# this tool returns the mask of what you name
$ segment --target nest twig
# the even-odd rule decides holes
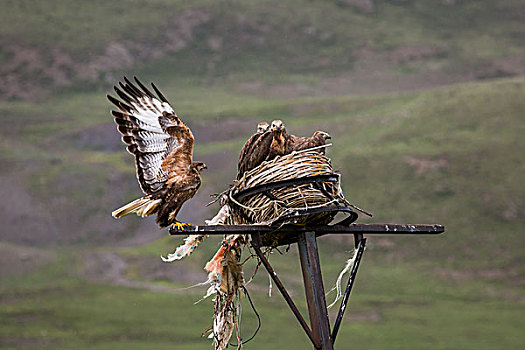
[[[293,213],[297,213],[309,209],[329,207],[345,206],[349,203],[344,199],[340,186],[339,175],[334,172],[329,158],[313,150],[299,152],[295,152],[263,163],[256,168],[244,174],[229,191],[227,195],[232,212],[226,223],[231,224],[271,224]],[[238,199],[236,195],[260,185],[274,183],[287,180],[311,178],[319,175],[337,175],[337,181],[303,181],[298,184],[292,184],[263,191]],[[307,224],[326,224],[332,220],[335,215],[333,211],[322,212],[295,216],[289,220],[282,223]]]

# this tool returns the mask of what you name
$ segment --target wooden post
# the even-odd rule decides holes
[[[330,333],[330,328],[321,271],[315,232],[310,232],[312,231],[299,234],[298,241],[298,245],[306,296],[312,333],[315,341],[322,346],[317,350],[333,350],[333,345]]]

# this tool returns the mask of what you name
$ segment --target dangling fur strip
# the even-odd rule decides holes
[[[209,337],[214,339],[215,350],[223,350],[227,347],[235,326],[234,320],[235,308],[232,298],[229,296],[225,298],[218,294],[215,300],[215,314],[213,324],[213,330]]]
[[[195,249],[208,235],[199,234],[195,235],[190,235],[184,239],[185,243],[177,247],[174,253],[170,253],[167,257],[160,257],[165,262],[172,262],[176,260],[179,260],[191,254]]]
[[[210,220],[205,220],[206,225],[220,225],[225,224],[226,220],[230,215],[230,207],[226,204],[221,207],[221,208],[217,214]]]
[[[208,337],[214,339],[215,350],[224,350],[228,345],[229,340],[233,333],[234,329],[239,330],[239,311],[240,303],[235,304],[234,300],[239,296],[241,287],[244,286],[244,277],[240,260],[243,241],[242,235],[229,236],[223,243],[213,258],[206,264],[205,269],[210,272],[208,279],[211,285],[203,299],[216,292],[214,318],[212,332]]]
[[[205,265],[205,270],[209,272],[213,272],[218,274],[222,274],[223,268],[222,262],[224,258],[224,256],[227,250],[228,244],[225,240],[222,245],[211,260]]]
[[[344,275],[351,271],[352,268],[355,262],[355,260],[357,256],[357,249],[355,249],[353,255],[350,259],[348,259],[344,268],[340,273],[338,277],[335,285],[327,294],[331,293],[332,291],[336,290],[336,295],[335,300],[326,308],[331,308],[338,301],[343,297],[342,282]]]

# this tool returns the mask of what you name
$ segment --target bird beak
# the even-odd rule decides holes
[[[326,140],[331,139],[331,135],[325,132],[324,131],[323,135],[325,139]]]
[[[207,168],[206,164],[203,164],[202,169],[207,169]]]

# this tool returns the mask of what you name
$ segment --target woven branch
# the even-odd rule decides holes
[[[334,172],[329,158],[315,151],[310,151],[295,152],[263,163],[259,166],[244,174],[242,178],[235,183],[228,193],[228,203],[231,209],[231,214],[226,221],[227,224],[270,224],[286,216],[308,209],[347,206],[348,202],[344,199],[340,186],[340,176]],[[256,193],[237,201],[236,195],[245,190],[264,184],[269,184],[281,181],[313,177],[320,175],[337,175],[337,181],[316,181],[279,187],[263,192]],[[326,224],[332,220],[336,213],[332,211],[296,216],[284,222],[303,225],[308,224]]]

